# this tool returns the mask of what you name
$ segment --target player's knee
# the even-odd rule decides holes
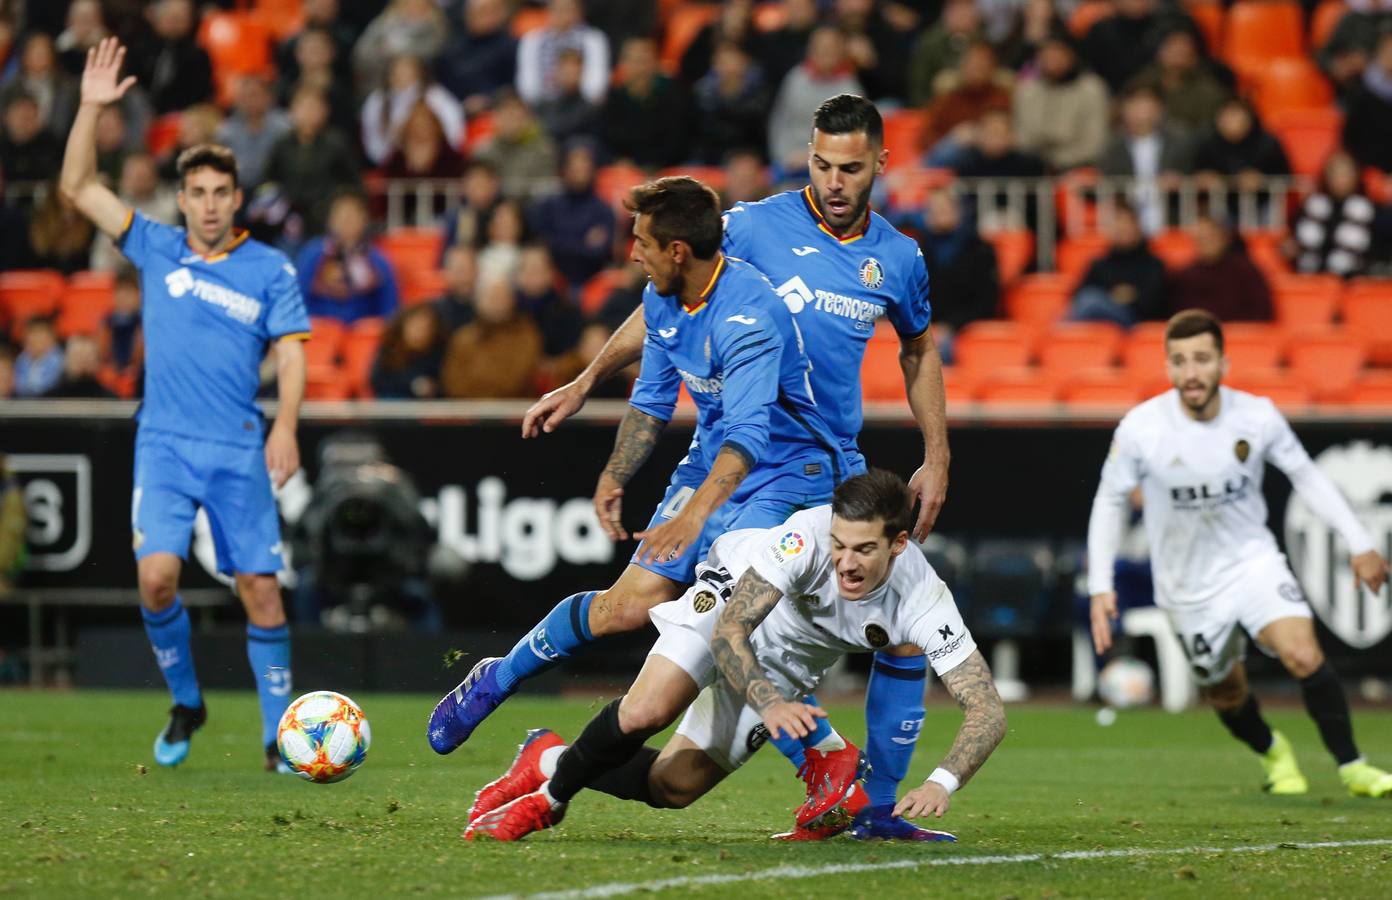
[[[140,597],[143,605],[152,612],[159,612],[169,607],[174,602],[177,592],[177,577],[171,572],[158,569],[148,569],[142,568],[138,575],[138,585]]]
[[[619,708],[619,725],[623,732],[630,735],[639,734],[652,735],[667,727],[675,718],[679,710],[673,709],[671,701],[658,696],[646,696],[631,692],[624,697]]]
[[[1325,660],[1324,656],[1317,644],[1312,642],[1300,644],[1281,653],[1281,659],[1284,666],[1296,679],[1303,679],[1308,677],[1318,670],[1323,664]]]
[[[591,604],[589,622],[591,634],[596,637],[631,632],[648,624],[648,606],[632,593],[620,587],[611,589],[597,594]]]

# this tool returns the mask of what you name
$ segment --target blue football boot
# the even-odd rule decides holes
[[[478,725],[514,692],[500,687],[496,679],[496,670],[502,658],[486,658],[477,663],[466,678],[437,704],[429,718],[428,737],[431,747],[439,754],[448,754],[466,742]]]
[[[207,717],[206,704],[193,708],[176,704],[171,708],[169,724],[156,738],[153,750],[156,763],[161,766],[170,767],[177,766],[187,757],[190,747],[190,740],[193,733],[205,724]]]
[[[867,807],[858,813],[847,834],[857,840],[877,840],[911,842],[957,842],[956,837],[950,833],[922,828],[894,814],[892,805]]]

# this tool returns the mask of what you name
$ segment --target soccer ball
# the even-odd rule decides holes
[[[1146,705],[1152,702],[1155,686],[1154,674],[1147,664],[1133,657],[1120,657],[1109,662],[1100,672],[1098,680],[1098,693],[1103,702],[1112,708],[1122,709]]]
[[[323,785],[348,778],[363,762],[370,745],[371,736],[369,724],[361,708],[347,696],[331,691],[316,691],[302,695],[289,705],[278,724],[277,744],[281,757],[294,773],[307,780]]]

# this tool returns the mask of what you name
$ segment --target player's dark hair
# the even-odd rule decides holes
[[[825,134],[848,134],[864,132],[871,143],[877,146],[883,146],[884,134],[883,120],[877,108],[870,100],[856,95],[843,93],[830,98],[823,102],[814,113],[813,128]]]
[[[209,168],[232,177],[234,189],[239,186],[238,168],[235,154],[227,146],[205,143],[195,145],[181,152],[176,160],[176,170],[182,186],[188,173],[204,168]]]
[[[689,176],[671,176],[657,179],[632,188],[624,207],[633,215],[648,215],[648,229],[661,247],[665,248],[675,240],[681,240],[690,246],[694,255],[703,261],[712,258],[720,247],[723,231],[720,199],[711,187]]]
[[[884,523],[884,535],[892,541],[899,533],[908,531],[912,524],[911,496],[907,484],[895,473],[881,469],[871,469],[865,473],[848,479],[836,488],[832,502],[833,516],[849,521],[868,521],[879,520]]]
[[[1199,309],[1189,309],[1176,314],[1166,324],[1165,341],[1187,338],[1210,333],[1218,350],[1222,354],[1224,346],[1222,330],[1219,320],[1207,311]]]

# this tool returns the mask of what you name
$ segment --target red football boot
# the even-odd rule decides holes
[[[533,729],[528,732],[509,769],[503,775],[480,790],[468,815],[469,822],[517,798],[535,791],[548,779],[542,772],[539,765],[542,753],[551,747],[564,746],[564,740],[548,729]]]
[[[840,804],[821,816],[818,821],[809,825],[796,825],[792,831],[773,835],[772,839],[786,841],[817,841],[829,839],[846,831],[868,804],[868,798],[862,786],[854,783]]]
[[[864,754],[853,744],[846,742],[846,746],[841,750],[826,753],[813,749],[806,750],[806,761],[797,774],[807,783],[807,798],[797,811],[796,824],[801,827],[813,824],[822,816],[837,808],[847,796],[856,780],[864,777],[869,769]]]
[[[558,824],[564,818],[565,804],[561,804],[553,808],[548,797],[539,790],[524,795],[472,821],[463,833],[464,840],[480,840],[517,841],[532,833]]]

